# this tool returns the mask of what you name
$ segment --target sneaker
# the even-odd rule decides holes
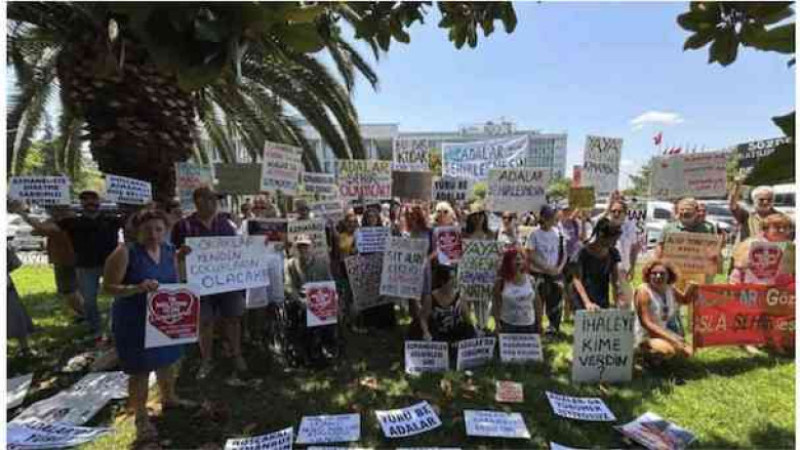
[[[198,371],[195,378],[199,381],[208,378],[213,369],[213,365],[209,362],[202,362]]]

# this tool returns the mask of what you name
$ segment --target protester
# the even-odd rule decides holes
[[[409,339],[416,340],[422,339],[427,340],[444,341],[454,344],[461,340],[472,338],[476,336],[476,331],[470,320],[466,305],[460,298],[460,293],[456,286],[456,270],[448,266],[434,264],[432,271],[431,290],[428,294],[424,295],[419,318],[412,323],[409,333]]]
[[[22,262],[18,257],[14,249],[7,245],[7,305],[6,309],[7,317],[7,339],[16,339],[19,347],[18,351],[18,355],[24,357],[36,356],[29,347],[28,336],[35,332],[35,328],[31,319],[22,303],[13,281],[11,277],[11,273],[22,266]]]
[[[729,199],[729,207],[732,214],[736,220],[739,226],[739,233],[737,242],[743,241],[749,237],[754,236],[760,233],[761,229],[760,223],[765,219],[772,214],[780,213],[773,207],[774,196],[774,192],[772,188],[767,186],[760,186],[755,188],[751,193],[751,197],[754,207],[754,214],[752,214],[738,204],[741,187],[741,180],[737,179],[734,183]]]
[[[559,231],[564,238],[564,244],[565,260],[562,272],[564,283],[564,298],[571,298],[574,293],[572,280],[576,271],[578,254],[583,246],[584,237],[584,228],[581,222],[580,215],[580,211],[567,206],[559,212]],[[571,303],[567,300],[564,304],[564,314],[565,318],[569,316],[571,309]]]
[[[685,341],[679,313],[679,304],[690,304],[696,296],[698,285],[691,282],[686,292],[682,292],[673,286],[679,277],[673,265],[659,259],[655,259],[647,263],[642,270],[642,278],[644,282],[637,290],[635,296],[635,307],[638,319],[637,326],[637,341],[639,349],[651,364],[657,364],[663,360],[679,356],[691,356],[693,352],[691,345]]]
[[[608,217],[612,225],[619,227],[621,234],[617,241],[616,246],[621,258],[620,263],[618,264],[620,284],[626,303],[616,305],[622,309],[633,308],[632,302],[633,290],[631,283],[635,275],[635,269],[640,249],[635,222],[627,217],[628,207],[620,194],[616,191],[617,195],[616,200],[609,201]]]
[[[434,223],[433,225],[437,227],[442,226],[457,226],[457,221],[456,214],[454,210],[451,205],[447,202],[442,201],[437,203],[434,210],[435,215],[434,218]]]
[[[540,302],[536,301],[536,296],[533,277],[529,274],[528,261],[520,247],[515,246],[505,249],[502,259],[497,280],[494,287],[492,308],[495,321],[495,330],[499,333],[541,333],[541,323],[535,320],[541,315],[536,313],[536,309],[540,308]]]
[[[103,278],[104,291],[115,298],[112,308],[112,328],[116,350],[122,370],[129,375],[128,392],[134,410],[137,440],[144,441],[154,440],[158,433],[149,419],[147,409],[149,372],[155,371],[160,392],[160,399],[163,409],[197,406],[193,403],[179,398],[175,394],[176,364],[182,354],[182,346],[175,345],[145,349],[145,330],[143,325],[147,316],[147,294],[157,290],[159,285],[179,282],[175,247],[164,242],[168,227],[168,217],[160,211],[144,210],[134,217],[133,224],[137,237],[136,241],[118,246],[105,263]]]
[[[358,318],[353,305],[353,296],[351,287],[349,281],[344,260],[348,257],[357,254],[356,239],[356,233],[359,227],[359,223],[358,218],[354,210],[350,208],[346,212],[337,230],[336,239],[338,252],[331,257],[332,271],[336,284],[340,302],[340,306],[349,322],[353,332],[362,334],[366,331],[358,325]]]
[[[242,223],[245,221],[254,217],[253,210],[252,212],[253,206],[248,199],[247,201],[240,205],[240,214],[238,218],[238,223]]]
[[[165,236],[165,242],[172,244],[171,239],[172,231],[174,227],[183,217],[183,213],[180,200],[176,199],[170,199],[160,205],[160,209],[167,215],[167,232]]]
[[[573,311],[584,309],[590,311],[595,311],[601,308],[605,309],[610,307],[609,290],[609,284],[611,284],[617,304],[624,302],[619,281],[619,272],[617,266],[621,259],[619,252],[615,247],[616,241],[621,233],[619,227],[612,224],[608,218],[600,218],[596,224],[590,241],[579,253],[577,261],[577,269],[573,282],[576,293],[573,297]]]
[[[466,224],[465,229],[462,235],[462,239],[470,239],[493,240],[497,237],[489,228],[489,222],[485,206],[481,201],[475,201],[470,206],[469,213],[466,217]]]
[[[566,261],[563,237],[555,226],[556,222],[556,211],[551,207],[547,205],[541,207],[539,226],[528,237],[526,247],[530,270],[534,278],[537,294],[537,300],[541,305],[537,310],[536,322],[538,330],[542,328],[541,311],[545,310],[549,322],[546,334],[555,336],[559,334],[562,315],[562,300],[563,284],[561,280],[561,275]]]
[[[506,247],[512,247],[520,244],[517,232],[516,219],[516,213],[509,211],[502,212],[502,221],[501,226],[498,232],[498,241]]]
[[[677,221],[670,222],[663,229],[658,241],[655,251],[655,258],[662,259],[664,248],[664,243],[669,233],[682,232],[702,233],[709,234],[716,234],[713,228],[707,221],[700,222],[697,220],[698,202],[693,198],[687,197],[679,200],[676,204]],[[699,283],[712,284],[714,276],[702,274],[690,274],[684,273],[676,286],[682,289],[686,287],[685,283],[689,281],[694,281]],[[709,255],[709,258],[714,264],[719,265],[720,254]]]
[[[750,237],[735,246],[733,252],[733,270],[730,276],[730,283],[761,283],[760,279],[753,279],[747,276],[749,266],[750,248],[753,243],[760,242],[782,243],[786,244],[783,249],[780,260],[773,262],[777,270],[777,275],[773,282],[781,284],[794,282],[795,266],[794,261],[795,257],[792,239],[793,225],[790,219],[785,214],[775,213],[760,221],[760,233]]]
[[[294,201],[294,211],[296,215],[296,220],[306,220],[310,219],[310,209],[306,200],[304,199],[298,199]]]
[[[213,369],[213,353],[214,323],[219,322],[232,354],[236,372],[247,372],[247,365],[241,351],[241,319],[245,309],[243,291],[232,291],[201,297],[201,318],[199,343],[202,361],[196,376],[201,380],[207,378]],[[218,194],[208,187],[199,187],[193,193],[193,199],[196,208],[196,212],[178,222],[172,230],[172,242],[179,249],[181,257],[192,250],[186,245],[186,238],[194,237],[236,236],[236,226],[229,218],[218,213]]]
[[[360,313],[360,318],[358,322],[362,325],[369,328],[390,328],[396,326],[397,322],[394,303],[387,303],[370,308],[365,310]],[[367,207],[362,216],[361,223],[361,227],[384,227],[380,211],[374,207]]]

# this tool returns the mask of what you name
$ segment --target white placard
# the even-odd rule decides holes
[[[176,186],[177,194],[180,199],[182,212],[187,214],[196,210],[193,199],[193,194],[194,190],[200,187],[213,187],[214,183],[213,171],[211,167],[197,165],[180,162],[176,164]]]
[[[524,402],[524,394],[523,385],[524,384],[510,381],[497,381],[496,382],[496,390],[495,401],[507,403],[520,403]]]
[[[338,297],[334,280],[333,281],[317,282],[305,283],[302,287],[305,293],[307,310],[306,319],[306,327],[312,327],[328,325],[337,323],[338,311]]]
[[[502,168],[514,168],[523,167],[528,156],[529,142],[528,134],[521,136],[516,136],[480,141],[449,143],[442,143],[443,169],[443,175],[466,178],[477,181],[485,180],[491,169]]]
[[[496,337],[485,337],[481,338],[477,338],[458,341],[457,366],[457,370],[465,370],[485,365],[490,362],[494,355],[494,350],[496,342]]]
[[[390,230],[388,227],[361,227],[356,232],[356,237],[357,251],[362,254],[367,253],[374,253],[385,252]]]
[[[360,311],[384,304],[389,304],[393,302],[392,298],[380,295],[380,282],[382,270],[383,259],[383,255],[379,253],[373,253],[371,254],[355,255],[345,258],[344,262],[353,297],[353,302],[352,306],[355,311]]]
[[[593,312],[583,310],[576,312],[575,319],[572,370],[572,381],[577,382],[619,382],[630,381],[632,377],[634,332],[635,316],[633,311],[625,310],[604,310]]]
[[[464,410],[464,416],[466,431],[466,435],[471,436],[530,439],[530,434],[524,421],[521,414],[517,413],[509,413],[493,411],[473,410]]]
[[[83,378],[69,388],[66,392],[72,394],[88,394],[95,395],[97,394],[105,396],[110,399],[117,400],[128,398],[128,384],[129,376],[121,371],[114,371],[112,372],[95,372],[86,374]]]
[[[522,213],[532,211],[538,211],[546,202],[546,189],[550,179],[550,172],[546,169],[520,168],[516,169],[494,169],[489,172],[488,201],[488,207],[491,211],[498,212],[510,211]]]
[[[80,393],[80,394],[61,392],[52,397],[42,400],[31,405],[14,418],[13,422],[19,422],[34,418],[49,423],[57,423],[73,425],[82,425],[96,415],[110,400],[107,395],[90,393]]]
[[[193,250],[186,256],[186,267],[188,284],[193,292],[201,296],[234,291],[255,287],[269,285],[269,257],[263,236],[215,236],[213,237],[191,237],[186,239],[186,244]]]
[[[293,220],[288,222],[288,238],[290,243],[293,244],[295,240],[299,235],[303,234],[310,238],[312,242],[312,252],[318,257],[328,259],[328,251],[325,219],[309,219],[307,220]]]
[[[456,204],[460,202],[466,202],[470,187],[470,180],[466,178],[450,177],[442,177],[440,178],[435,178],[433,182],[432,193],[432,198],[433,202],[446,201]]]
[[[251,288],[246,291],[246,300],[245,304],[247,309],[254,309],[266,307],[270,303],[281,303],[285,300],[284,293],[284,254],[282,250],[275,251],[276,245],[270,245],[268,253],[268,285],[266,286]]]
[[[663,157],[653,158],[650,179],[650,197],[665,200],[672,200],[687,196],[698,198],[725,198],[727,191],[727,161],[730,153],[724,152],[682,154]]]
[[[465,300],[474,301],[491,301],[503,245],[495,240],[463,239],[463,255],[459,264],[457,277],[460,294]]]
[[[384,200],[392,198],[392,183],[391,162],[378,160],[336,160],[337,180],[341,199],[349,202],[358,200],[367,202]]]
[[[395,138],[393,148],[393,158],[392,171],[430,171],[430,159],[431,151],[438,143],[427,139],[401,138]]]
[[[198,341],[200,317],[200,298],[188,284],[161,284],[156,291],[147,294],[147,316],[145,322],[145,348],[152,348],[193,343]]]
[[[285,194],[290,195],[295,195],[298,190],[299,179],[302,168],[302,149],[297,147],[267,141],[265,144],[262,162],[261,190],[271,192],[280,191]]]
[[[437,259],[440,264],[450,266],[456,266],[462,257],[463,253],[463,246],[460,226],[439,226],[434,228],[434,236],[433,240],[437,254]]]
[[[322,218],[336,222],[344,218],[344,210],[341,202],[337,199],[328,199],[319,201],[307,203],[310,210],[314,217],[318,218]]]
[[[105,200],[122,204],[144,205],[152,201],[152,188],[150,182],[127,177],[109,174],[105,174]]]
[[[588,187],[594,187],[595,195],[601,196],[609,194],[618,188],[619,171],[623,139],[594,136],[587,136],[584,152],[584,162],[582,170],[581,185]]]
[[[634,223],[638,242],[643,252],[647,247],[647,223],[648,219],[647,214],[647,202],[640,202],[632,203],[634,202],[628,204],[628,220]]]
[[[530,362],[528,361],[540,362],[544,361],[543,351],[539,334],[522,334],[500,333],[500,360],[505,363]]]
[[[7,409],[17,408],[23,402],[32,382],[33,374],[28,374],[15,377],[7,380]]]
[[[686,448],[696,439],[693,433],[673,423],[662,418],[656,414],[647,412],[633,421],[620,426],[614,426],[618,431],[624,435],[651,450],[659,450],[663,449],[676,450],[681,450]]]
[[[426,400],[405,408],[392,410],[376,410],[375,412],[377,419],[381,426],[385,437],[393,439],[411,436],[423,433],[432,430],[441,426],[441,421],[436,413]]]
[[[296,442],[298,444],[311,444],[345,442],[354,442],[359,440],[361,435],[360,414],[355,413],[353,414],[327,415],[313,416],[304,416],[301,421]]]
[[[293,427],[289,427],[282,430],[267,434],[254,437],[246,438],[228,439],[225,444],[224,450],[291,450],[293,441]]]
[[[405,341],[405,372],[409,374],[417,374],[425,372],[443,372],[449,370],[448,344],[444,342],[416,341]]]
[[[301,177],[305,192],[320,195],[331,196],[338,195],[338,192],[335,180],[335,175],[326,173],[309,172],[301,172]]]
[[[587,421],[616,421],[614,414],[609,409],[602,399],[591,397],[578,397],[568,396],[546,391],[546,395],[554,413],[559,416],[571,419]]]
[[[45,449],[73,447],[87,443],[110,432],[111,428],[93,428],[73,426],[68,424],[56,424],[38,420],[34,418],[21,422],[9,422],[6,427],[6,441],[9,448],[32,449]]]
[[[68,177],[64,176],[15,176],[10,179],[8,189],[8,196],[10,199],[19,200],[43,206],[60,205],[68,205],[71,203],[70,188],[71,183]]]
[[[380,294],[402,298],[419,299],[422,294],[425,264],[429,243],[427,239],[418,239],[390,236],[384,258],[381,281]]]

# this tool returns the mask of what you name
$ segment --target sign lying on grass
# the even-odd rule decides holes
[[[252,195],[258,193],[261,189],[261,181],[262,165],[259,163],[217,163],[214,167],[217,182],[216,189],[218,192],[235,195]]]
[[[301,162],[302,149],[292,146],[270,142],[265,142],[264,155],[262,162],[261,185],[261,190],[270,192],[279,191],[288,195],[294,195],[297,193],[300,173],[302,169],[302,160]]]
[[[426,201],[430,200],[432,193],[432,173],[429,171],[392,171],[392,197],[397,198],[403,201],[419,200]]]
[[[431,151],[436,143],[427,139],[419,139],[395,138],[393,148],[393,162],[392,167],[393,171],[426,171],[430,170],[430,159]]]
[[[485,337],[458,341],[457,366],[457,370],[464,370],[485,365],[490,362],[493,357],[496,340],[494,337]]]
[[[659,449],[680,450],[686,448],[695,440],[695,436],[691,432],[672,423],[651,412],[647,412],[633,421],[623,425],[615,427],[619,432],[648,449]]]
[[[405,341],[405,372],[409,374],[417,374],[425,372],[441,372],[449,370],[448,344],[444,342],[414,341]]]
[[[577,209],[577,208],[586,209],[594,208],[595,200],[594,187],[571,187],[569,191],[568,203],[570,208]]]
[[[523,384],[510,381],[496,381],[496,390],[495,401],[506,403],[520,403],[524,402]]]
[[[198,295],[207,295],[240,290],[253,287],[269,285],[268,257],[263,236],[217,236],[215,237],[191,237],[186,239],[186,243],[192,250],[186,257],[187,280],[191,290]]]
[[[360,311],[384,304],[391,303],[391,298],[380,295],[380,284],[383,262],[383,255],[379,253],[371,253],[373,254],[355,255],[345,258],[345,265],[353,296],[353,307],[355,311]]]
[[[384,252],[386,249],[387,241],[391,230],[387,227],[361,227],[356,232],[356,237],[357,251],[362,254]]]
[[[33,374],[28,374],[15,377],[7,380],[6,397],[7,395],[7,409],[17,408],[23,402],[32,382]]]
[[[457,205],[460,202],[466,202],[469,190],[469,179],[465,178],[451,177],[443,177],[441,178],[436,178],[433,182],[432,200],[435,202],[443,201],[447,201]]]
[[[293,427],[289,427],[269,434],[248,438],[228,439],[225,444],[224,450],[251,450],[255,449],[262,450],[292,450],[292,445],[294,432]]]
[[[701,273],[714,276],[718,270],[717,258],[720,252],[721,236],[716,234],[680,232],[668,232],[665,236],[663,251],[663,258],[672,263],[684,274],[693,273]]]
[[[108,396],[91,393],[73,393],[61,392],[53,396],[35,403],[29,406],[12,421],[17,423],[30,419],[37,419],[49,423],[56,423],[72,425],[81,425],[92,419],[109,401]]]
[[[493,411],[471,410],[464,410],[464,417],[466,432],[467,436],[481,436],[486,437],[509,438],[530,439],[530,434],[524,421],[521,414],[517,413],[509,413]]]
[[[457,264],[460,260],[463,253],[460,227],[456,226],[439,226],[434,229],[434,241],[436,248],[438,262],[443,265],[452,265]]]
[[[306,327],[312,327],[328,325],[337,323],[338,309],[338,298],[335,281],[326,281],[322,282],[314,282],[306,283],[302,286],[306,297],[307,312],[306,317]]]
[[[477,181],[481,181],[486,179],[491,169],[500,168],[514,168],[523,167],[528,154],[529,142],[528,135],[505,138],[470,142],[442,143],[443,169],[443,175],[466,178]]]
[[[8,196],[10,199],[19,200],[43,206],[60,205],[69,205],[71,201],[70,188],[71,184],[69,178],[65,176],[18,176],[10,178]]]
[[[383,431],[385,437],[390,438],[400,438],[420,434],[432,430],[441,426],[441,421],[436,413],[426,400],[414,405],[400,409],[380,411],[376,409],[375,413]]]
[[[298,432],[296,444],[311,444],[345,442],[354,442],[359,440],[361,435],[360,418],[360,414],[356,413],[352,414],[329,415],[311,416],[303,416]]]
[[[698,297],[693,305],[693,344],[695,348],[730,345],[762,345],[771,343],[783,348],[795,345],[795,294],[793,285],[787,286],[769,286],[753,284],[742,285],[701,285]]]
[[[652,170],[650,178],[650,197],[659,199],[672,200],[687,196],[698,198],[725,198],[727,191],[726,181],[727,174],[726,170],[728,153],[724,152],[685,154],[654,158],[651,166]]]
[[[196,211],[193,199],[193,194],[194,190],[200,187],[212,187],[214,183],[213,173],[211,167],[197,165],[188,163],[178,162],[176,165],[176,184],[177,194],[180,199],[181,208],[184,213]]]
[[[391,198],[392,190],[392,180],[391,165],[390,161],[370,160],[337,160],[336,163],[338,184],[340,197],[346,201],[360,200],[365,201],[378,201]]]
[[[302,172],[301,177],[304,188],[306,192],[318,195],[331,196],[336,196],[338,195],[335,177],[333,174],[313,172]]]
[[[122,204],[144,205],[152,201],[152,188],[149,182],[132,178],[109,174],[105,174],[105,200]]]
[[[634,325],[636,319],[633,311],[615,310],[603,310],[595,312],[589,312],[582,310],[576,313],[573,351],[572,378],[573,382],[619,382],[630,381],[632,377],[633,357]]]
[[[492,292],[495,281],[502,248],[502,243],[492,240],[482,240],[464,239],[463,244],[463,254],[459,264],[457,279],[461,297],[469,301],[489,301],[492,297]]]
[[[395,237],[389,237],[387,248],[384,254],[383,267],[379,294],[404,298],[416,299],[421,298],[424,278],[423,270],[429,243],[427,239],[416,239]]]
[[[110,432],[111,428],[93,428],[73,426],[66,424],[56,424],[34,419],[30,419],[23,422],[9,422],[6,427],[8,448],[33,449],[58,448],[64,448],[78,446],[92,441]]]
[[[546,395],[554,413],[559,416],[571,419],[587,421],[615,421],[616,418],[601,398],[578,397],[568,396],[546,391]]]
[[[501,361],[505,363],[527,362],[531,361],[540,362],[544,362],[543,351],[539,334],[516,334],[502,333],[499,335],[500,341],[499,345]]]
[[[128,384],[129,376],[121,371],[115,371],[111,372],[97,372],[89,373],[67,390],[66,393],[101,395],[114,400],[124,399],[128,397]]]
[[[197,342],[199,334],[200,304],[200,298],[185,284],[164,284],[159,286],[158,290],[147,294],[147,319],[145,323],[145,348],[151,348],[192,343]]]
[[[494,169],[489,172],[488,202],[490,210],[496,212],[510,211],[522,213],[529,211],[538,211],[540,207],[546,203],[545,191],[550,177],[549,171],[542,169],[521,168],[517,169]]]
[[[618,188],[619,169],[623,139],[594,136],[587,136],[584,152],[584,163],[582,169],[581,180],[582,186],[592,186],[598,195],[607,195]],[[594,207],[592,203],[588,208]]]

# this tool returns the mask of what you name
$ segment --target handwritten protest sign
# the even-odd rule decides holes
[[[434,242],[437,253],[438,262],[443,265],[452,265],[457,264],[460,260],[463,253],[460,227],[456,226],[441,226],[434,229]]]
[[[494,351],[496,340],[494,337],[477,338],[458,341],[457,365],[457,370],[465,370],[485,365],[490,362],[494,355]]]
[[[774,284],[782,273],[793,273],[794,269],[794,247],[793,243],[782,243],[759,241],[754,241],[749,244],[747,263],[745,270],[744,283],[770,284]]]
[[[587,136],[584,151],[584,162],[581,175],[582,186],[592,186],[597,195],[607,195],[618,188],[619,169],[623,140],[619,138],[614,138],[594,136]]]
[[[303,235],[308,236],[312,242],[312,250],[314,254],[321,258],[328,259],[328,253],[327,238],[325,230],[325,219],[310,219],[308,220],[293,220],[288,223],[289,242],[293,244],[298,236]]]
[[[445,201],[455,204],[466,201],[469,192],[470,182],[468,178],[450,177],[445,177],[437,178],[433,180],[432,199],[434,202]]]
[[[637,239],[641,249],[647,249],[647,206],[646,202],[634,202],[636,201],[628,203],[628,220],[633,222],[635,224]]]
[[[686,448],[695,440],[695,436],[691,432],[672,423],[651,412],[647,412],[633,421],[621,426],[614,426],[619,432],[648,449],[653,450],[681,450]]]
[[[426,432],[441,426],[441,421],[436,413],[426,400],[405,408],[390,410],[376,410],[375,412],[377,419],[381,426],[385,437],[390,438],[399,438],[411,436]]]
[[[521,414],[517,413],[509,413],[494,411],[472,410],[464,410],[464,417],[466,432],[467,436],[476,436],[506,438],[511,438],[530,439],[530,434]]]
[[[247,289],[245,303],[247,309],[253,309],[265,307],[271,303],[281,303],[285,300],[284,287],[284,251],[277,248],[283,249],[282,244],[269,247],[268,254],[268,277],[269,285]]]
[[[737,145],[735,148],[739,168],[741,173],[746,174],[750,172],[759,160],[771,154],[781,145],[788,144],[792,145],[792,138],[787,136],[782,137],[749,142]]]
[[[121,204],[144,205],[152,201],[152,188],[149,182],[132,178],[109,174],[105,174],[105,198],[107,201],[114,202]]]
[[[147,319],[145,323],[145,348],[151,348],[192,343],[198,341],[200,312],[200,299],[187,284],[164,284],[159,286],[158,290],[147,294]]]
[[[488,202],[490,210],[495,212],[512,211],[517,212],[538,211],[540,207],[546,203],[545,191],[550,178],[550,171],[542,169],[518,168],[520,169],[492,169],[489,173]]]
[[[392,172],[392,197],[405,201],[418,200],[427,201],[431,198],[432,192],[432,173],[429,171],[395,171]]]
[[[739,285],[700,285],[698,297],[693,305],[693,345],[697,348],[704,347],[734,345],[757,345],[772,344],[779,347],[793,346],[795,341],[795,293],[792,285],[782,286],[768,286],[756,284],[743,284]]]
[[[6,442],[9,448],[31,449],[60,448],[72,447],[88,443],[110,432],[111,428],[94,428],[73,426],[60,423],[56,424],[32,418],[23,422],[12,421],[6,425]]]
[[[73,425],[81,425],[92,419],[110,400],[108,396],[101,393],[83,392],[71,393],[63,391],[53,396],[32,404],[14,418],[13,422],[19,423],[31,419],[37,419],[49,423],[57,423]]]
[[[180,199],[182,209],[184,213],[196,211],[193,199],[193,194],[194,190],[200,187],[212,187],[214,181],[211,167],[197,165],[189,163],[178,162],[176,165],[176,186],[177,194]]]
[[[380,289],[380,295],[417,299],[422,295],[424,276],[425,260],[428,249],[428,240],[405,238],[390,236],[388,242],[387,248],[384,254],[383,266]]]
[[[306,327],[312,327],[328,325],[337,323],[338,309],[338,295],[336,289],[335,281],[325,281],[323,282],[314,282],[306,283],[302,286],[306,297],[307,312],[306,317]]]
[[[633,358],[634,324],[636,319],[633,311],[619,310],[603,310],[595,312],[589,312],[581,310],[576,313],[575,320],[575,331],[573,349],[572,380],[576,382],[617,382],[630,381],[632,377]]]
[[[579,209],[590,209],[594,208],[595,200],[594,187],[571,187],[569,191],[568,203],[570,208]]]
[[[336,160],[336,167],[340,198],[348,202],[357,200],[366,201],[378,201],[391,198],[392,190],[392,182],[391,165],[390,161],[372,160]]]
[[[68,205],[71,203],[70,188],[71,183],[68,177],[64,176],[16,176],[10,178],[8,196],[10,199],[19,200],[43,206],[60,205]]]
[[[520,403],[524,402],[523,384],[510,381],[501,381],[499,380],[495,382],[496,390],[495,401],[505,403]]]
[[[291,450],[293,441],[294,432],[293,427],[289,427],[269,434],[246,438],[228,439],[225,444],[224,450]]]
[[[390,229],[387,227],[361,227],[356,232],[356,238],[357,252],[363,254],[370,253],[385,252],[389,236]]]
[[[492,297],[492,290],[494,285],[503,244],[492,240],[483,240],[465,239],[463,255],[459,264],[457,278],[460,294],[465,300],[474,301],[489,301]]]
[[[28,374],[15,377],[7,380],[6,394],[7,400],[7,409],[17,408],[23,402],[32,382],[33,374]]]
[[[523,166],[528,155],[529,143],[529,135],[511,137],[480,141],[449,143],[442,143],[443,165],[443,174],[447,176],[466,178],[477,181],[485,180],[492,169],[518,168]]]
[[[431,150],[437,145],[435,141],[424,139],[395,138],[393,148],[393,156],[392,171],[428,171],[430,166],[430,160]]]
[[[668,200],[672,200],[687,196],[698,198],[724,198],[727,192],[726,187],[727,174],[726,167],[729,154],[725,152],[682,154],[665,157],[654,158],[651,166],[650,187],[650,193],[651,197]]]
[[[198,295],[208,295],[226,292],[236,291],[248,288],[268,285],[269,281],[268,262],[268,254],[265,248],[264,238],[259,236],[218,236],[214,237],[191,237],[186,239],[186,243],[192,250],[186,257],[187,280],[191,290]]]
[[[695,274],[701,273],[714,276],[718,270],[718,258],[720,251],[720,246],[722,237],[716,234],[680,232],[670,232],[665,234],[663,250],[663,258],[672,263],[684,274],[690,273]]]
[[[546,391],[546,395],[554,413],[559,416],[571,419],[587,421],[615,421],[616,419],[614,415],[601,398],[578,397],[568,396]]]
[[[313,194],[327,196],[333,196],[338,195],[336,183],[335,175],[326,173],[312,172],[303,171],[305,172],[301,172],[301,180],[305,191]]]
[[[527,362],[531,361],[540,362],[544,361],[543,351],[541,343],[540,335],[534,334],[501,333],[499,336],[500,357],[502,362],[507,363]]]
[[[309,202],[308,205],[311,212],[316,218],[323,218],[334,222],[338,222],[344,218],[344,210],[340,201],[335,199],[333,200],[328,199],[314,202]]]
[[[215,190],[222,193],[234,195],[253,195],[261,191],[261,184],[262,164],[258,163],[219,163],[214,165],[214,169],[217,181]]]
[[[311,416],[303,416],[298,432],[296,443],[301,444],[314,444],[325,443],[348,442],[358,441],[361,435],[360,418],[360,414],[356,413],[352,414],[329,415]]]
[[[345,264],[348,277],[353,295],[353,307],[356,311],[360,311],[392,302],[390,298],[380,295],[380,282],[383,263],[383,254],[377,253],[356,255],[345,258]]]
[[[444,342],[414,341],[405,341],[405,372],[409,374],[417,374],[425,372],[442,372],[449,370],[448,344]]]
[[[261,190],[273,192],[279,190],[283,193],[289,195],[295,195],[298,189],[299,179],[302,168],[302,149],[293,146],[276,143],[269,141],[265,143],[261,177]]]

